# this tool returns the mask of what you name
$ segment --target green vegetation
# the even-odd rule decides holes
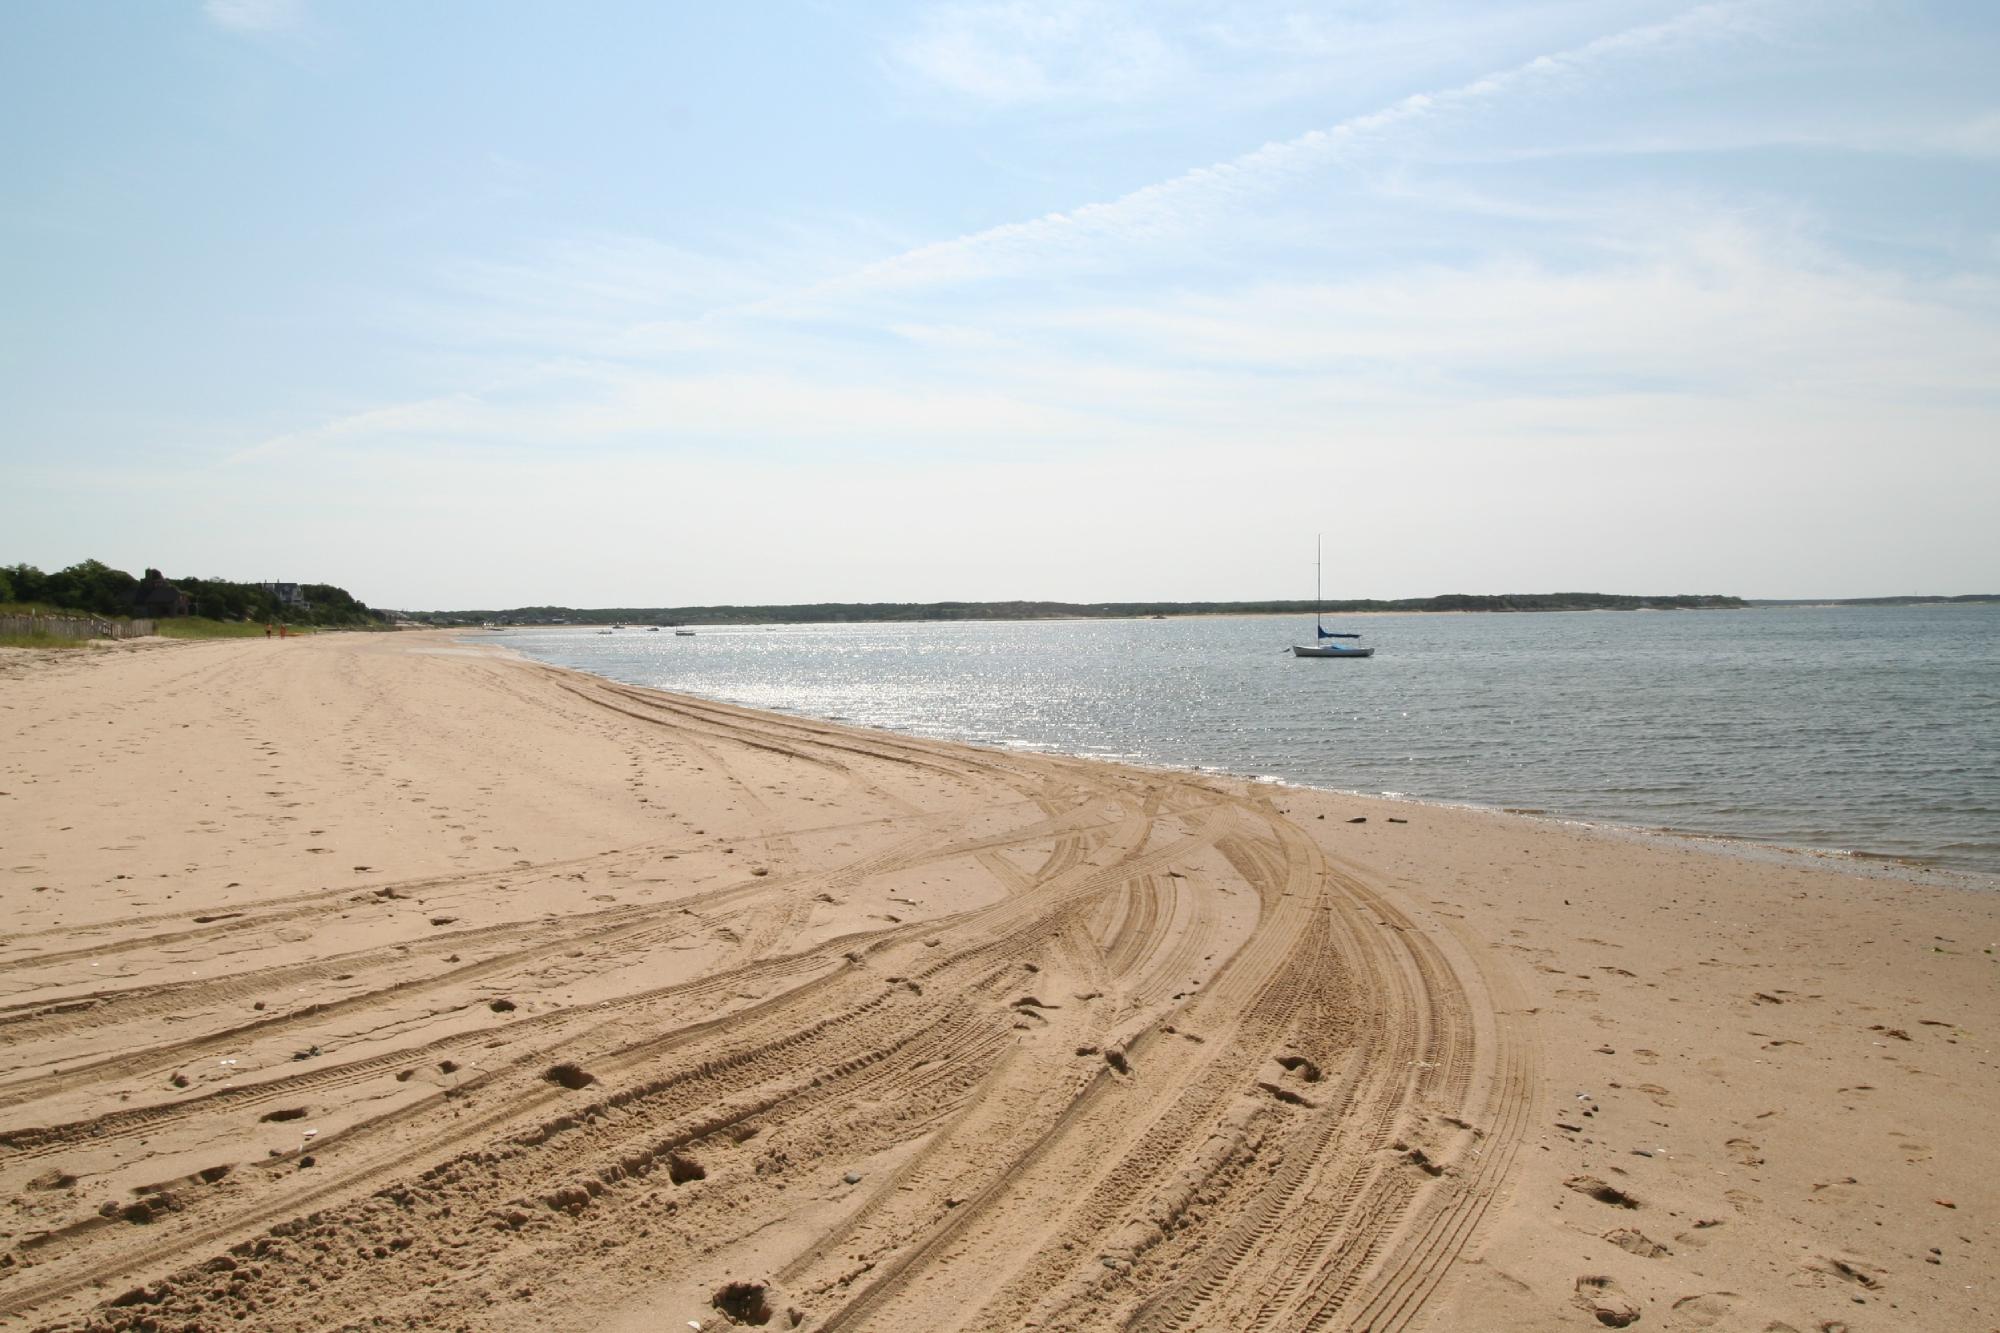
[[[216,637],[280,622],[296,626],[381,628],[387,620],[334,584],[296,584],[299,600],[285,601],[275,589],[291,587],[196,577],[169,580],[152,568],[141,579],[92,559],[49,574],[26,563],[0,567],[0,601],[16,600],[37,605],[22,608],[22,613],[57,614],[85,613],[110,618],[151,618],[161,622],[161,632],[179,637]],[[210,630],[169,628],[192,618],[215,628]],[[237,624],[225,630],[224,622],[251,622],[251,626]]]
[[[1076,604],[1044,601],[762,605],[582,609],[548,606],[496,610],[413,612],[408,618],[434,626],[473,625],[487,622],[525,624],[607,624],[628,622],[682,625],[1104,618],[1225,614],[1312,614],[1316,605],[1309,600],[1251,602],[1173,602]],[[1576,610],[1701,609],[1744,607],[1743,599],[1719,595],[1628,596],[1592,593],[1554,593],[1489,596],[1454,594],[1419,599],[1326,601],[1319,606],[1329,614],[1347,612],[1534,612]]]
[[[8,597],[22,602],[41,603],[55,612],[80,612],[109,617],[130,616],[139,580],[92,558],[49,575],[26,563],[0,568],[0,579],[6,580]]]
[[[1933,605],[1983,605],[2000,603],[2000,594],[1968,594],[1953,596],[1936,596],[1914,595],[1840,599],[1754,599],[1749,604],[1754,607],[1811,607],[1828,606],[1895,607]]]
[[[34,632],[30,633],[0,633],[0,647],[44,649],[67,649],[88,647],[92,641]]]

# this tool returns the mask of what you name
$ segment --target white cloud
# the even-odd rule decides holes
[[[1770,4],[1747,1],[1702,6],[1254,150],[1111,200],[914,249],[802,287],[756,258],[726,261],[643,240],[597,236],[555,248],[537,264],[464,264],[451,277],[464,333],[568,353],[504,375],[491,388],[362,412],[257,445],[239,457],[386,444],[652,441],[691,445],[762,440],[809,451],[829,441],[921,442],[1055,440],[1173,445],[1229,426],[1285,439],[1327,409],[1401,412],[1426,393],[1441,398],[1419,415],[1438,423],[1509,375],[1527,398],[1612,397],[1672,381],[1666,392],[1725,394],[1773,360],[1840,390],[1908,374],[1913,385],[1958,384],[1990,346],[1981,328],[1867,276],[1802,266],[1792,237],[1779,244],[1695,207],[1662,217],[1659,199],[1599,201],[1584,210],[1468,194],[1481,210],[1532,220],[1573,258],[1558,268],[1528,252],[1337,280],[1319,276],[1212,279],[1206,294],[1149,295],[1134,305],[1088,304],[1038,285],[1021,308],[987,302],[971,320],[904,298],[941,297],[957,283],[1007,273],[1038,280],[1070,268],[1099,272],[1148,247],[1172,255],[1211,243],[1222,219],[1240,230],[1244,207],[1398,132],[1616,68],[1616,61],[1754,32]],[[1866,331],[1892,331],[1912,353],[1879,356]],[[1309,386],[1284,380],[1310,369]]]
[[[482,393],[459,393],[357,412],[306,430],[267,439],[235,453],[232,462],[255,463],[294,457],[442,449],[528,450],[540,454],[600,454],[634,445],[683,454],[750,448],[796,458],[849,448],[898,450],[953,448],[976,442],[1001,448],[1018,441],[1087,439],[1100,444],[1123,428],[1096,403],[1066,404],[1009,392],[1008,385],[953,387],[877,377],[862,383],[841,365],[822,362],[784,370],[744,370],[704,375],[638,370],[612,363],[578,363],[548,368],[532,388],[514,384]]]
[[[1185,0],[955,0],[920,10],[910,30],[886,42],[889,69],[920,89],[988,110],[1116,108],[1162,122],[1212,117],[1219,107],[1260,107],[1327,92],[1348,99],[1442,77],[1444,71],[1507,58],[1509,53],[1567,45],[1579,29],[1631,24],[1673,9],[1672,0],[1527,0],[1499,6],[1487,0],[1431,0],[1304,9],[1290,0],[1240,0],[1222,7]]]
[[[501,344],[524,363],[464,392],[349,415],[244,451],[243,463],[309,454],[326,474],[462,475],[470,512],[534,508],[596,557],[608,541],[595,512],[605,495],[702,494],[667,537],[631,536],[631,564],[728,548],[735,565],[703,594],[724,600],[895,595],[1234,595],[1253,583],[1273,530],[1309,530],[1332,496],[1355,495],[1353,585],[1380,596],[1466,588],[1468,551],[1506,552],[1495,576],[1517,590],[1574,579],[1577,549],[1611,552],[1595,587],[1783,592],[1819,568],[1862,568],[1824,536],[1864,530],[1882,506],[1941,515],[2000,477],[1990,447],[1990,366],[2000,362],[2000,286],[1981,274],[1900,275],[1894,258],[1841,259],[1813,211],[1750,186],[1663,184],[1642,174],[1526,179],[1528,172],[1450,171],[1446,154],[1425,153],[1420,178],[1327,168],[1413,162],[1412,145],[1510,123],[1501,110],[1600,105],[1588,96],[1688,69],[1687,54],[1759,35],[1772,3],[1704,6],[1344,120],[1112,199],[841,268],[831,246],[799,259],[767,236],[709,252],[602,235],[550,247],[535,261],[456,265],[443,284],[451,347]],[[932,525],[955,551],[1036,547],[1003,565],[926,566],[886,589],[879,581]],[[1950,551],[1903,543],[1900,570],[1980,556],[1971,537]],[[1176,568],[1158,533],[1199,532],[1206,565]],[[743,550],[739,511],[754,503],[759,532],[781,532],[791,549]],[[1709,547],[1684,541],[1691,515],[1728,534]],[[818,548],[842,551],[845,567],[811,556],[808,589],[792,568]],[[1773,583],[1745,588],[1737,571],[1754,554]],[[853,514],[879,510],[897,522],[857,533]],[[1063,583],[1087,556],[1095,581]],[[1893,475],[1872,465],[1892,445]]]
[[[1450,115],[1468,113],[1513,94],[1552,90],[1629,58],[1662,48],[1682,50],[1765,31],[1764,16],[1775,7],[1773,0],[1727,0],[1695,7],[1664,21],[1634,27],[1561,51],[1540,56],[1447,89],[1409,95],[1379,109],[1183,173],[1114,198],[921,246],[820,286],[817,295],[859,288],[922,285],[997,277],[1058,263],[1082,248],[1095,258],[1184,237],[1222,212],[1253,205],[1277,186],[1352,158],[1394,134]]]
[[[1263,284],[1133,308],[1103,308],[1067,316],[1125,346],[1133,359],[1203,368],[1266,383],[1266,401],[1360,391],[1379,405],[1448,415],[1463,405],[1508,400],[1616,399],[1636,393],[1666,399],[1833,404],[1920,402],[1983,394],[2000,359],[2000,284],[1953,280],[1925,283],[1845,265],[1799,263],[1782,236],[1751,234],[1723,219],[1713,219],[1663,248],[1644,249],[1621,262],[1560,270],[1522,258],[1495,258],[1467,268],[1422,267],[1339,282]]]
[[[1959,408],[1984,396],[2000,354],[2000,284],[1964,277],[1919,281],[1825,257],[1776,224],[1759,231],[1726,212],[1646,213],[1636,205],[1586,219],[1624,234],[1584,266],[1516,254],[1289,283],[1247,275],[1197,291],[979,310],[874,328],[864,307],[830,335],[770,318],[723,321],[729,352],[719,364],[570,357],[484,389],[356,413],[245,450],[242,461],[293,455],[457,450],[528,451],[603,460],[635,447],[683,456],[748,450],[791,460],[889,452],[905,457],[970,450],[995,459],[1033,460],[1064,449],[1173,467],[1227,440],[1232,450],[1309,451],[1329,432],[1391,449],[1486,437],[1588,439],[1608,448],[1684,426],[1696,435],[1758,427],[1784,439],[1811,422],[1935,418],[1935,449],[1966,439]],[[844,332],[865,328],[875,337],[859,344]]]

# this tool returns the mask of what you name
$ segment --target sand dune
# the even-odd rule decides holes
[[[1497,816],[933,743],[646,692],[417,634],[217,643],[0,659],[0,1196],[0,1315],[14,1327],[1069,1329],[1991,1328],[1999,1153],[1989,1139],[2000,915],[1993,895]]]

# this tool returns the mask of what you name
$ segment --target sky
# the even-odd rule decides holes
[[[966,599],[1219,600],[1308,597],[1321,533],[1328,598],[1559,591],[1806,597],[2000,591],[2000,7],[1983,0],[1348,0],[1344,3],[542,4],[384,0],[11,1],[0,23],[0,561],[337,583],[374,606],[413,609]]]

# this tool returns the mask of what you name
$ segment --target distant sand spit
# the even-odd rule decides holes
[[[0,1320],[37,1328],[1145,1329],[2000,1328],[1995,1306],[2000,897],[1494,815],[924,741],[632,688],[415,633],[0,655],[0,1195]]]

